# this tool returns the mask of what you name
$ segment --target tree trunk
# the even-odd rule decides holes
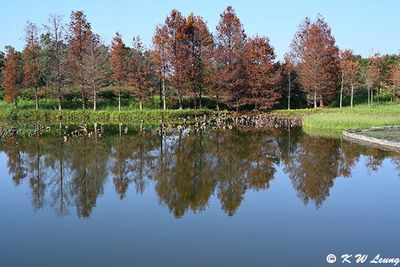
[[[163,89],[163,83],[160,79],[159,84],[159,94],[160,100],[159,105],[160,109],[163,109],[163,93],[162,95]]]
[[[58,62],[57,82],[57,87],[58,103],[58,109],[61,110],[62,110],[62,94],[61,90],[60,75],[60,66],[58,65],[60,65]],[[57,52],[58,54],[58,51]]]
[[[82,108],[85,109],[86,109],[86,103],[84,102],[86,102],[85,98],[85,94],[83,89],[81,85],[81,90],[82,104]]]
[[[143,106],[142,101],[139,101],[139,107],[141,111],[143,108]]]
[[[203,108],[202,107],[202,88],[200,85],[199,92],[199,109]]]
[[[291,98],[291,79],[290,70],[288,73],[288,110],[290,110]]]
[[[317,93],[318,92],[314,91],[314,108],[317,108]]]
[[[93,89],[93,110],[96,111],[97,109],[97,94],[96,89]]]
[[[392,86],[392,91],[391,102],[394,102],[395,96],[395,86]]]
[[[340,108],[342,108],[343,95],[344,83],[344,72],[342,71],[341,79],[341,83],[340,96]]]
[[[183,109],[182,100],[182,96],[180,93],[178,99],[179,105],[179,109],[182,110]]]
[[[162,83],[162,96],[163,100],[162,98],[163,104],[163,110],[166,110],[166,102],[165,87],[165,81],[163,78]]]
[[[118,110],[121,111],[121,92],[119,88],[118,91]]]
[[[378,82],[377,92],[378,96],[381,92],[381,81]]]
[[[216,108],[218,112],[220,110],[219,105],[219,98],[217,94],[216,99]]]
[[[59,88],[58,90],[58,110],[62,110],[62,98],[61,93]]]
[[[373,92],[374,90],[372,85],[371,90],[371,106],[373,103]]]
[[[38,89],[36,86],[35,91],[35,100],[36,110],[40,109],[39,108],[38,97]]]
[[[323,108],[324,107],[323,98],[321,94],[320,96],[320,100],[319,98],[320,102],[320,108]]]
[[[351,87],[351,108],[353,108],[353,104],[354,94],[354,87],[352,82]]]
[[[370,85],[367,86],[368,94],[368,106],[372,105],[371,104],[370,97]]]

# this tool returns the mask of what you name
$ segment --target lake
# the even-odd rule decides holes
[[[61,135],[49,133],[40,135],[3,138],[0,148],[0,233],[1,239],[0,266],[328,266],[326,255],[333,253],[339,258],[343,254],[368,254],[370,260],[378,253],[383,257],[399,257],[400,219],[400,158],[397,152],[385,151],[335,138],[310,136],[297,129],[283,130],[279,129],[263,130],[240,129],[155,132],[139,132],[126,126],[105,127],[95,132],[62,137],[73,129],[62,126]]]

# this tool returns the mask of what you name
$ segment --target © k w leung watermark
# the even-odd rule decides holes
[[[396,266],[400,264],[400,258],[398,257],[386,257],[379,254],[378,254],[371,256],[367,254],[341,254],[343,255],[328,254],[326,257],[326,262],[331,264],[335,263],[348,264],[385,264],[389,265]]]

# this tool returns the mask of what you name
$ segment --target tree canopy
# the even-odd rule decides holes
[[[186,16],[174,8],[166,17],[163,23],[156,26],[152,40],[152,45],[148,47],[143,44],[139,35],[125,43],[118,31],[110,44],[104,44],[100,36],[94,32],[83,10],[72,11],[68,23],[64,22],[62,15],[51,14],[45,27],[41,30],[35,23],[27,22],[25,30],[25,45],[23,51],[19,52],[9,46],[4,53],[0,51],[0,79],[4,101],[17,103],[19,96],[35,100],[37,109],[41,98],[55,98],[59,109],[73,100],[86,109],[91,101],[96,111],[99,101],[118,99],[119,111],[124,103],[135,101],[140,109],[144,108],[147,102],[158,101],[160,109],[189,107],[200,108],[205,106],[209,108],[239,110],[268,110],[278,107],[297,107],[333,105],[350,105],[362,101],[372,104],[377,97],[395,100],[400,96],[400,56],[375,54],[365,58],[355,54],[351,49],[339,49],[331,29],[325,19],[320,15],[314,20],[306,17],[295,34],[290,49],[283,60],[277,60],[274,48],[269,38],[261,35],[249,36],[234,9],[229,5],[221,14],[214,32],[201,16],[191,13]]]

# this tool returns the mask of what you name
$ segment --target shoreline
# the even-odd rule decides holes
[[[28,109],[0,111],[0,125],[4,124],[13,126],[20,125],[29,125],[80,124],[100,123],[105,124],[147,124],[151,125],[170,124],[176,125],[185,124],[191,125],[202,124],[217,126],[240,126],[256,128],[301,127],[308,133],[320,135],[339,133],[345,130],[376,127],[393,126],[400,125],[400,104],[386,104],[372,106],[360,105],[353,108],[326,108],[283,110],[274,110],[269,112],[253,111],[217,111],[209,109],[180,109],[161,110],[155,109],[114,111],[116,110],[61,110],[37,110]]]

